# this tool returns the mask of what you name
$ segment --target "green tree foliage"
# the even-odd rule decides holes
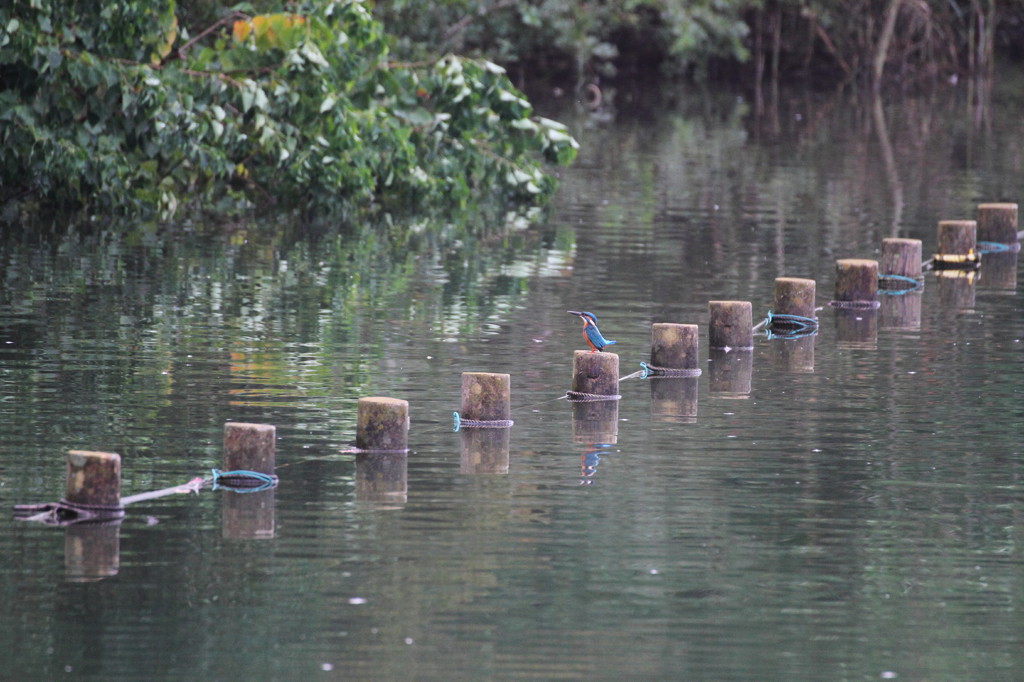
[[[785,77],[811,77],[823,83],[870,81],[880,59],[889,65],[886,71],[901,79],[983,73],[992,66],[992,51],[997,44],[1020,48],[1020,26],[1024,21],[1022,2],[1000,3],[989,0],[434,0],[432,12],[424,12],[420,0],[378,0],[374,12],[401,38],[398,48],[409,55],[448,48],[471,54],[483,52],[511,68],[525,80],[547,77],[582,82],[595,76],[692,75],[699,78],[718,71],[757,79],[763,72],[767,54],[771,57],[771,73]]]
[[[174,0],[13,0],[0,7],[0,202],[31,196],[48,205],[87,206],[90,210],[135,213],[156,209],[166,217],[185,201],[228,201],[240,206],[269,201],[350,211],[401,201],[418,206],[459,205],[492,197],[529,202],[549,194],[555,182],[542,172],[537,157],[565,164],[573,160],[577,144],[560,123],[533,116],[531,106],[494,63],[450,55],[411,64],[390,62],[388,37],[359,0],[313,0],[284,14],[236,10],[194,37],[179,23]]]
[[[390,28],[404,38],[403,46],[406,50],[449,48],[471,51],[483,49],[503,63],[541,64],[583,77],[595,75],[613,75],[622,61],[644,62],[636,67],[651,70],[653,76],[704,68],[711,59],[745,60],[749,54],[744,40],[749,31],[743,15],[759,0],[614,0],[579,2],[575,0],[541,0],[533,2],[510,0],[445,0],[436,3],[435,12],[423,12],[418,0],[380,0],[374,9]]]

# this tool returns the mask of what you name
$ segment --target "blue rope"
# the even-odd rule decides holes
[[[764,322],[766,338],[794,339],[816,334],[818,329],[818,319],[792,314],[774,314],[769,310]],[[776,330],[771,327],[776,324],[785,325],[790,328]]]
[[[889,281],[898,282],[904,284],[909,284],[909,286],[901,289],[886,289],[879,287],[877,293],[885,295],[901,295],[912,292],[921,290],[924,285],[923,280],[919,280],[911,277],[893,274],[879,274],[878,278],[880,282]]]
[[[212,468],[213,482],[213,489],[223,488],[238,492],[248,493],[261,491],[276,486],[279,480],[276,476],[248,470],[237,470],[225,472]],[[223,478],[235,479],[236,483],[223,484],[219,481]]]
[[[1010,245],[997,242],[985,241],[979,241],[977,244],[977,253],[981,254],[1011,251],[1011,247]]]

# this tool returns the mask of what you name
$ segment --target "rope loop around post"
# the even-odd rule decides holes
[[[246,470],[237,470],[224,472],[217,469],[212,469],[213,481],[213,490],[225,489],[240,493],[252,493],[276,487],[279,481],[278,477],[275,475]]]
[[[792,314],[774,313],[769,310],[764,321],[757,326],[765,328],[765,336],[770,340],[774,338],[787,339],[796,339],[817,334],[819,324],[816,318]]]
[[[874,301],[869,300],[859,301],[846,301],[832,300],[827,304],[831,307],[839,309],[856,310],[869,310],[878,309],[880,306],[880,302],[876,300]]]
[[[453,414],[453,432],[459,432],[461,428],[509,428],[514,425],[514,421],[510,419],[506,420],[471,420],[462,418],[456,410]]]
[[[641,370],[639,374],[640,378],[687,378],[700,376],[703,371],[699,368],[687,369],[658,367],[645,362],[640,362]]]
[[[567,400],[570,402],[585,402],[606,401],[617,400],[621,399],[621,395],[616,394],[610,395],[594,394],[568,390],[565,395]]]
[[[902,275],[892,274],[878,274],[879,285],[877,293],[881,295],[902,295],[913,292],[920,291],[924,286],[924,280]]]
[[[1008,244],[999,242],[985,241],[977,241],[977,253],[981,254],[1009,252],[1011,251],[1016,252],[1020,250],[1020,243]]]

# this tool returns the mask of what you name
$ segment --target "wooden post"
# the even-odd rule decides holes
[[[1014,203],[982,203],[977,206],[977,240],[1010,245],[1018,243],[1019,239],[1018,228],[1018,205]]]
[[[388,397],[363,397],[358,400],[357,413],[356,448],[363,451],[405,452],[408,448],[409,414],[407,401]]]
[[[709,301],[709,346],[713,349],[749,350],[753,348],[753,328],[751,303],[747,301]]]
[[[794,315],[814,319],[815,312],[816,285],[815,280],[789,277],[777,277],[774,284],[774,300],[772,312],[776,314]]]
[[[619,395],[618,385],[619,357],[616,353],[575,350],[573,360],[573,375],[571,391],[578,393],[605,396]]]
[[[938,255],[968,255],[976,250],[977,224],[975,220],[946,220],[938,222]]]
[[[669,369],[696,369],[698,365],[698,349],[699,345],[698,326],[693,324],[656,323],[652,325],[651,366]]]
[[[872,307],[877,303],[878,265],[877,261],[864,259],[838,259],[836,265],[835,299],[833,303],[838,307],[850,307],[843,304],[851,304],[855,306]]]
[[[223,464],[225,471],[245,470],[274,476],[275,464],[275,444],[276,430],[273,425],[229,422],[224,426],[224,441]]]
[[[104,516],[123,515],[123,509],[120,499],[121,480],[120,469],[120,455],[116,453],[73,450],[66,454],[66,493],[63,501],[73,506],[78,506],[86,508],[99,507]]]
[[[465,420],[482,421],[504,421],[510,419],[510,374],[475,372],[463,372],[462,376],[461,393],[461,418]]]
[[[917,239],[895,238],[884,238],[882,242],[882,253],[879,272],[883,275],[896,275],[918,279],[922,278],[922,241]]]

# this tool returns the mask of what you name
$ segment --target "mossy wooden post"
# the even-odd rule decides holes
[[[816,285],[815,280],[790,277],[777,277],[774,284],[774,298],[772,312],[776,314],[794,315],[814,319],[815,314]]]
[[[753,348],[753,337],[752,304],[747,301],[709,301],[709,347],[714,349],[748,350]]]
[[[879,273],[883,275],[895,275],[917,279],[922,279],[922,241],[917,239],[897,238],[883,238],[882,243],[882,250]]]
[[[231,422],[227,422],[224,428],[224,441],[223,464],[225,471],[245,470],[274,476],[275,466],[275,447],[276,429],[273,425]]]
[[[105,517],[121,516],[124,512],[121,503],[121,482],[120,455],[116,453],[78,450],[72,450],[66,454],[66,490],[64,501],[71,505],[86,508],[98,508]]]
[[[1014,203],[982,203],[977,206],[977,240],[1010,245],[1019,243],[1018,224],[1018,205]]]
[[[605,396],[618,395],[619,356],[615,353],[575,350],[573,360],[573,374],[571,390],[578,393]]]
[[[693,324],[656,323],[652,325],[651,366],[672,369],[697,369],[699,344],[698,326]]]
[[[474,372],[463,372],[462,376],[461,393],[461,408],[460,417],[465,420],[478,421],[510,421],[510,374]]]
[[[407,401],[388,397],[363,397],[358,400],[357,411],[356,448],[363,451],[405,452],[408,448],[409,414]]]
[[[977,223],[973,220],[944,220],[938,222],[938,244],[937,253],[942,256],[964,256],[972,253],[976,250],[977,242]]]
[[[839,303],[839,308],[844,303],[865,304],[877,301],[878,276],[878,265],[877,261],[865,259],[838,259],[836,263],[835,301]]]

